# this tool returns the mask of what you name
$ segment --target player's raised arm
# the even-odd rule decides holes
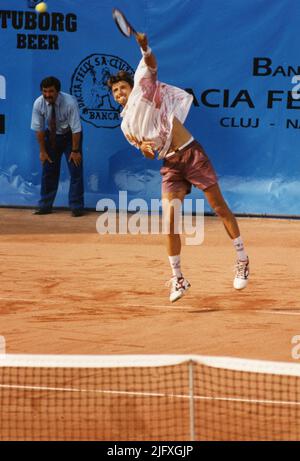
[[[138,32],[135,36],[137,41],[137,42],[141,48],[144,58],[145,62],[148,67],[152,69],[156,69],[157,67],[157,62],[155,57],[151,49],[148,44],[148,39],[146,35],[146,34]]]

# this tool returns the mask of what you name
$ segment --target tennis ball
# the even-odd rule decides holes
[[[35,10],[40,13],[43,13],[47,11],[47,6],[46,2],[42,2],[40,3],[35,6]]]

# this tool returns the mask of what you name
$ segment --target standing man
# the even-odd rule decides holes
[[[190,108],[193,97],[181,89],[157,81],[157,64],[156,59],[150,48],[145,34],[138,33],[136,37],[143,56],[135,73],[134,80],[128,72],[120,71],[117,75],[109,77],[108,84],[116,101],[123,106],[121,128],[129,142],[139,149],[146,158],[155,159],[155,150],[160,158],[165,159],[161,168],[163,208],[164,220],[168,223],[167,250],[172,271],[170,301],[174,302],[182,297],[190,287],[190,283],[183,277],[180,260],[181,244],[180,236],[175,228],[176,219],[175,208],[172,204],[173,199],[178,199],[182,202],[186,194],[190,193],[192,185],[202,190],[215,213],[220,217],[229,236],[232,240],[237,256],[236,270],[233,284],[234,288],[239,290],[247,287],[249,272],[249,260],[244,248],[237,221],[235,217],[228,207],[221,193],[213,167],[203,148],[192,136],[183,124]]]
[[[84,196],[82,158],[81,148],[82,144],[82,131],[78,106],[76,100],[70,95],[60,91],[61,87],[61,82],[56,78],[51,76],[43,79],[40,85],[42,95],[36,99],[33,106],[31,128],[35,131],[40,150],[40,158],[42,165],[41,196],[38,209],[33,213],[39,215],[48,214],[52,212],[52,208],[58,188],[62,153],[65,154],[70,174],[69,203],[71,213],[73,217],[78,217],[83,215],[84,202]]]

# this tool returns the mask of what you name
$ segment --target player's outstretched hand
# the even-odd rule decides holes
[[[146,50],[148,45],[148,41],[147,37],[145,33],[137,32],[136,37],[137,42],[142,49]]]

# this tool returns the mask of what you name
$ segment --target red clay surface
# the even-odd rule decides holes
[[[215,355],[297,362],[292,356],[292,338],[300,333],[300,288],[299,239],[300,221],[250,218],[239,220],[242,233],[251,261],[251,280],[246,290],[237,293],[232,286],[235,252],[218,218],[205,218],[205,241],[201,246],[183,246],[182,257],[184,273],[193,286],[186,296],[174,304],[169,303],[165,281],[171,276],[162,235],[99,235],[96,231],[97,213],[74,219],[65,210],[44,216],[33,216],[30,210],[1,209],[0,254],[1,258],[0,313],[0,335],[5,336],[7,353],[70,354],[191,354]],[[102,389],[112,389],[113,382],[93,386],[88,400],[88,394],[67,408],[68,392],[47,388],[49,382],[39,379],[40,390],[24,389],[21,371],[15,370],[16,376],[13,380],[4,374],[1,383],[9,381],[2,393],[3,407],[0,434],[1,440],[60,440],[190,440],[188,399],[171,398],[173,392],[188,394],[181,386],[178,391],[173,390],[174,378],[170,375],[171,388],[164,390],[165,382],[158,380],[165,397],[137,397],[109,394],[101,394]],[[292,428],[298,427],[298,406],[278,406],[276,412],[269,403],[259,406],[254,402],[199,399],[200,418],[207,418],[198,425],[208,431],[200,436],[209,440],[264,439],[298,439]],[[77,386],[77,377],[54,382],[55,387]],[[143,391],[152,390],[153,376],[158,376],[159,370],[150,372],[151,379]],[[284,399],[285,394],[273,395],[272,400]],[[121,381],[118,390],[129,387]],[[10,383],[22,386],[13,390]],[[99,395],[100,406],[95,406]]]
[[[0,228],[1,283],[0,290],[0,334],[6,338],[7,353],[71,354],[191,354],[222,355],[297,362],[291,355],[293,336],[300,334],[300,254],[299,243],[300,221],[294,220],[243,218],[239,222],[251,263],[251,279],[246,290],[237,293],[232,287],[233,269],[235,254],[231,242],[218,218],[205,217],[205,240],[201,246],[182,246],[182,262],[184,273],[193,286],[184,298],[173,304],[169,303],[165,281],[171,276],[162,235],[99,235],[96,231],[97,214],[92,212],[81,218],[72,218],[67,211],[57,211],[51,215],[33,216],[31,210],[0,209]]]

